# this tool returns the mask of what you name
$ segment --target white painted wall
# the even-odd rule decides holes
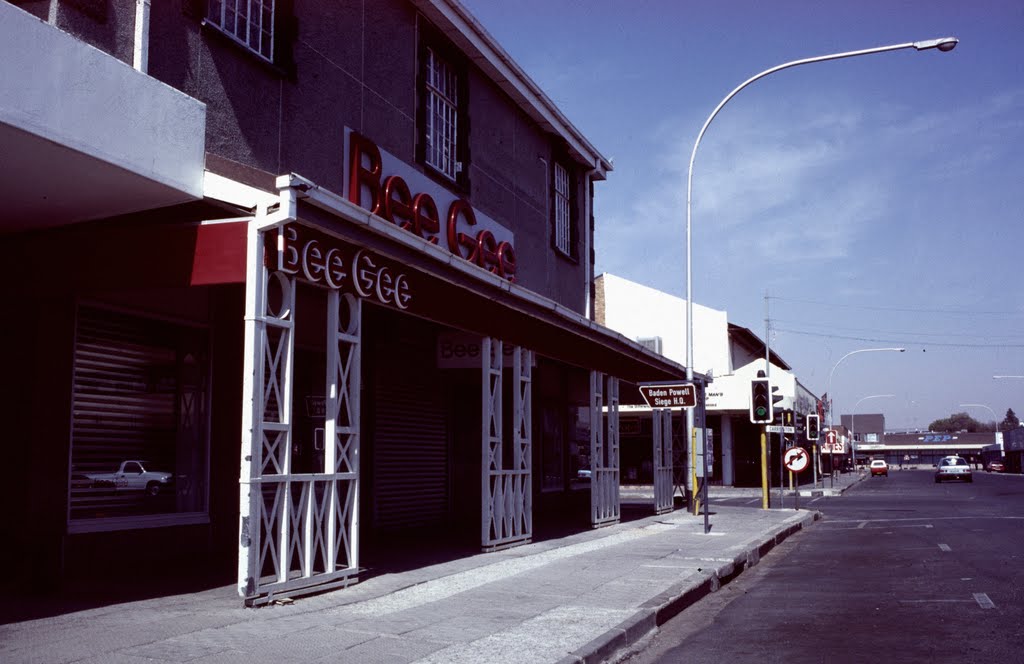
[[[617,331],[631,339],[660,336],[663,340],[662,355],[685,365],[686,355],[686,321],[685,300],[629,280],[606,273],[601,276],[604,283],[605,311],[605,326]],[[694,372],[705,373],[710,370],[717,376],[731,371],[728,344],[728,324],[726,312],[694,304],[693,308],[694,322]]]

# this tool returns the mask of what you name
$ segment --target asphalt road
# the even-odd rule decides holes
[[[629,664],[692,663],[914,662],[1024,662],[1024,477],[974,472],[974,483],[934,483],[931,471],[893,471],[889,477],[870,477],[837,498],[800,498],[801,508],[822,511],[823,520],[785,541],[754,567],[664,625],[646,647],[625,659]]]

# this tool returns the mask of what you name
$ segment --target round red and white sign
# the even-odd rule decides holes
[[[809,466],[810,459],[806,450],[800,447],[793,447],[786,451],[784,457],[784,464],[788,470],[797,473],[801,472]]]

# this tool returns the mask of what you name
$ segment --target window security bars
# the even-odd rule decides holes
[[[557,250],[572,257],[572,245],[569,174],[567,170],[561,165],[556,163],[554,167],[554,203],[555,225],[555,245]]]
[[[209,0],[207,22],[267,61],[272,62],[274,50],[275,0]]]
[[[458,132],[458,114],[457,75],[449,63],[440,58],[433,49],[427,49],[427,59],[426,163],[453,181],[461,171],[461,164],[458,160],[457,148]]]

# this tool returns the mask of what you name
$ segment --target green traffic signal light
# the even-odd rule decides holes
[[[772,421],[773,413],[770,384],[768,378],[756,378],[751,380],[751,395],[750,418],[752,423],[769,423]]]
[[[808,440],[813,441],[818,440],[820,436],[819,431],[819,415],[807,415],[806,425],[806,436]]]

